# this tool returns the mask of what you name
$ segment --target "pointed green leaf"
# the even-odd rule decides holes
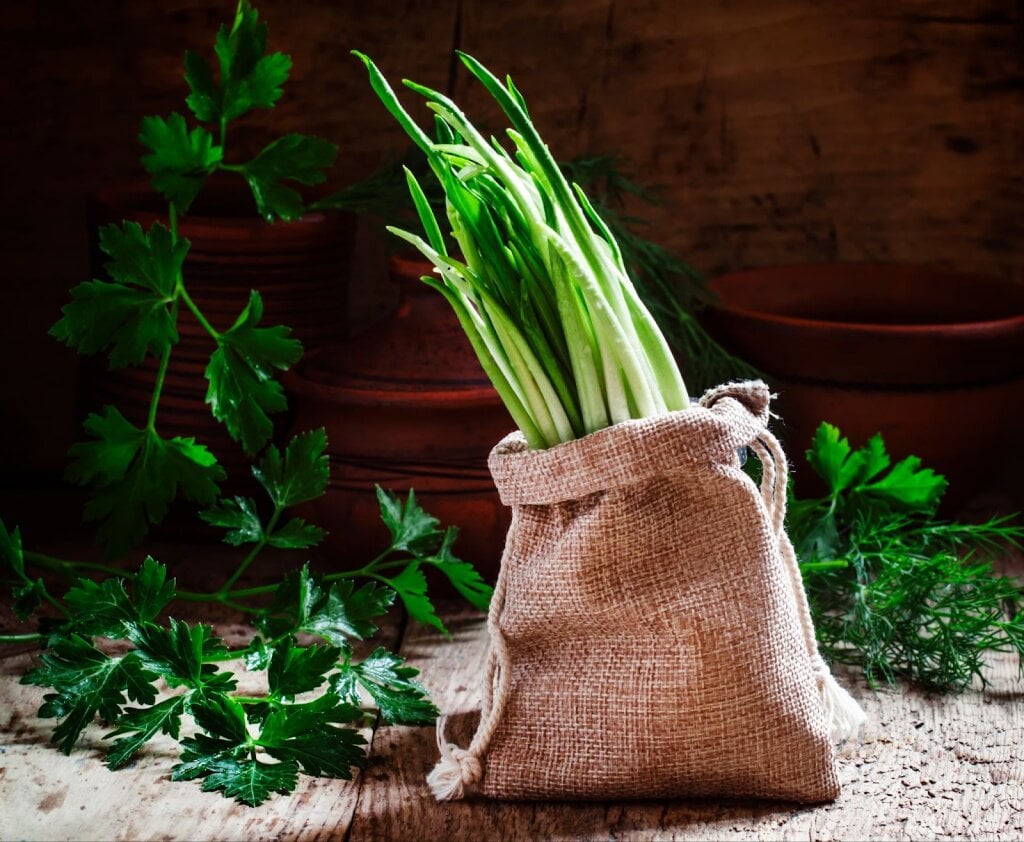
[[[438,710],[428,697],[426,691],[414,678],[419,673],[416,669],[406,666],[403,659],[380,646],[370,656],[356,664],[345,663],[338,674],[331,677],[331,685],[341,698],[353,704],[360,703],[357,687],[361,686],[371,697],[377,706],[384,721],[389,724],[416,725],[432,725],[438,715]]]
[[[300,549],[312,547],[319,545],[327,534],[327,531],[317,526],[307,523],[302,518],[293,518],[286,524],[276,530],[269,539],[269,544],[274,547],[286,549]]]
[[[258,743],[268,754],[282,761],[297,763],[306,774],[351,780],[353,768],[361,768],[365,760],[365,739],[354,728],[338,727],[327,723],[333,720],[350,719],[359,714],[358,709],[339,703],[336,697],[331,694],[327,697],[334,702],[333,712],[321,705],[316,708],[304,705],[279,707],[269,714],[261,731]]]
[[[51,742],[60,746],[65,754],[69,754],[82,731],[92,722],[96,714],[111,722],[119,718],[126,694],[132,701],[151,705],[157,695],[152,683],[157,677],[154,673],[147,671],[135,653],[130,653],[121,658],[112,658],[94,647],[90,641],[78,635],[73,634],[56,640],[51,650],[41,655],[41,665],[29,672],[21,679],[21,683],[52,688],[57,692],[46,695],[38,716],[45,718],[56,718],[62,720],[51,736]]]
[[[302,355],[301,342],[289,337],[290,329],[282,326],[267,328],[258,326],[263,316],[262,300],[258,292],[252,290],[249,302],[233,326],[219,336],[217,349],[211,357],[205,374],[209,384],[206,399],[215,418],[224,423],[232,437],[241,443],[247,454],[255,454],[269,441],[273,428],[268,414],[286,409],[286,401],[282,387],[274,377],[277,371],[289,369]]]
[[[198,127],[189,132],[185,120],[180,114],[175,113],[166,119],[157,116],[145,117],[141,124],[139,141],[152,151],[141,159],[150,176],[153,188],[175,204],[182,213],[186,212],[202,187],[207,177],[222,160],[222,147],[214,145],[212,136],[204,129]]]
[[[159,733],[164,733],[177,740],[179,732],[182,713],[187,697],[177,696],[160,702],[150,708],[132,708],[125,710],[116,723],[117,727],[104,736],[110,738],[125,735],[131,735],[115,741],[108,751],[106,758],[107,765],[114,769],[124,766],[138,751],[147,742]]]
[[[256,509],[256,503],[250,498],[238,496],[230,499],[222,499],[213,507],[200,511],[200,517],[211,525],[228,529],[227,534],[223,537],[225,542],[234,546],[258,542],[263,536],[263,527],[261,519]]]
[[[212,628],[202,624],[191,627],[185,622],[171,618],[168,629],[151,623],[141,623],[128,628],[128,638],[135,644],[140,661],[148,669],[162,676],[170,687],[185,686],[197,689],[207,688],[222,691],[234,688],[236,682],[230,673],[220,672],[215,664],[203,662],[205,658],[222,654],[227,651],[220,639],[214,636]]]
[[[283,185],[282,181],[292,181],[306,185],[321,183],[326,179],[326,170],[332,165],[338,150],[334,144],[318,138],[295,134],[289,134],[269,144],[255,158],[243,165],[243,173],[249,183],[260,214],[270,222],[276,217],[286,220],[296,220],[305,212],[301,196],[297,191]]]
[[[218,483],[224,479],[225,474],[210,452],[190,438],[162,439],[152,430],[140,430],[128,422],[116,408],[107,406],[102,415],[90,414],[85,423],[85,429],[94,439],[76,444],[68,451],[73,460],[65,474],[71,482],[94,485],[93,495],[85,510],[85,519],[102,522],[98,532],[110,555],[117,555],[140,541],[145,536],[149,524],[162,522],[171,501],[180,495],[194,502],[211,504],[218,494]]]
[[[410,564],[396,577],[385,580],[395,590],[402,601],[411,618],[424,624],[432,626],[447,635],[447,630],[427,596],[427,582],[418,561]]]
[[[396,495],[377,486],[376,490],[382,519],[392,536],[392,547],[398,551],[406,551],[418,556],[430,555],[441,545],[444,535],[439,526],[439,521],[420,507],[416,499],[414,490],[410,489],[404,505]]]
[[[324,427],[297,435],[288,443],[284,455],[274,446],[269,447],[257,466],[253,470],[254,477],[261,483],[276,506],[285,508],[320,497],[326,492],[329,476],[329,462],[326,452],[327,441]]]

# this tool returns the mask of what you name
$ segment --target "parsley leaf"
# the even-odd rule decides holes
[[[259,635],[255,635],[250,641],[243,654],[243,659],[246,669],[252,671],[266,670],[269,665],[273,652]]]
[[[68,453],[74,460],[65,473],[68,480],[80,484],[94,484],[95,491],[85,510],[85,520],[102,521],[98,534],[110,555],[116,555],[142,540],[148,529],[148,524],[161,522],[170,503],[180,493],[187,499],[200,503],[212,503],[218,492],[217,483],[225,478],[224,472],[210,452],[191,438],[162,439],[153,429],[139,429],[126,420],[116,408],[107,405],[102,415],[92,413],[85,422],[85,430],[96,440],[76,443]]]
[[[419,561],[414,561],[404,568],[398,576],[385,580],[397,592],[411,618],[427,625],[433,626],[447,636],[448,632],[427,596],[427,582]]]
[[[290,57],[281,53],[266,55],[267,27],[258,21],[258,12],[244,1],[238,9],[230,30],[222,25],[217,36],[215,46],[220,72],[220,82],[216,84],[209,62],[190,50],[185,55],[186,79],[191,91],[187,103],[199,121],[214,123],[231,120],[241,116],[253,108],[271,108],[281,96],[281,87],[288,78],[292,63]]]
[[[164,733],[178,740],[181,721],[181,715],[187,700],[187,696],[178,696],[164,700],[149,708],[132,708],[125,711],[117,721],[115,729],[106,734],[105,739],[126,735],[131,735],[115,741],[107,753],[106,762],[113,770],[119,768],[127,763],[142,746],[158,733]]]
[[[189,709],[198,726],[212,735],[236,746],[246,745],[248,738],[245,712],[242,704],[221,692],[204,692],[193,697],[190,702]]]
[[[276,506],[283,509],[319,497],[325,493],[329,477],[329,462],[326,453],[327,438],[325,430],[320,428],[297,435],[288,443],[284,455],[274,446],[269,447],[257,466],[253,467],[253,474],[265,489]]]
[[[406,551],[418,556],[430,554],[439,546],[444,536],[439,527],[439,521],[420,507],[416,499],[414,490],[410,489],[404,505],[396,495],[377,486],[376,491],[382,519],[392,536],[392,549],[399,551]]]
[[[274,547],[286,549],[302,549],[316,546],[321,543],[327,533],[323,528],[306,522],[300,518],[292,518],[291,520],[272,534],[268,543]]]
[[[886,475],[870,483],[859,486],[857,490],[876,498],[882,498],[910,509],[931,512],[936,509],[948,485],[944,477],[929,468],[922,468],[920,457],[908,456],[893,466]]]
[[[205,129],[198,127],[189,132],[184,117],[174,112],[168,119],[156,116],[143,118],[138,140],[152,151],[142,158],[143,165],[150,174],[152,187],[176,205],[182,213],[187,211],[209,175],[222,160],[222,147],[214,145],[212,136]]]
[[[146,234],[136,222],[124,222],[123,226],[109,225],[99,230],[100,248],[113,259],[105,265],[114,283],[95,280],[78,285],[71,290],[72,301],[62,308],[63,317],[49,330],[51,335],[84,354],[93,354],[109,348],[109,367],[113,368],[140,363],[148,353],[158,356],[178,341],[175,319],[168,306],[172,302],[189,242],[183,238],[175,242],[169,230],[160,223],[155,223]]]
[[[335,646],[321,646],[299,647],[294,645],[292,639],[286,638],[275,647],[268,670],[268,683],[271,694],[277,697],[293,697],[298,694],[314,690],[323,684],[325,674],[335,668],[342,650]]]
[[[183,749],[179,762],[171,769],[171,781],[193,780],[209,773],[211,766],[221,759],[239,757],[248,750],[244,739],[240,741],[210,736],[203,733],[197,733],[193,736],[180,741]],[[195,705],[191,704],[190,709],[195,717]]]
[[[53,688],[57,693],[46,695],[38,715],[42,718],[55,718],[63,720],[52,733],[51,742],[59,744],[65,754],[69,754],[79,736],[98,712],[105,720],[114,721],[120,716],[126,693],[132,701],[151,705],[157,694],[152,684],[157,676],[147,670],[137,654],[130,653],[120,658],[112,658],[95,648],[89,640],[75,633],[56,639],[51,650],[41,655],[41,665],[24,675],[20,683]]]
[[[493,590],[470,563],[457,558],[451,551],[458,534],[458,528],[453,526],[446,530],[441,546],[433,557],[424,559],[445,575],[458,592],[477,609],[484,612],[488,610]]]
[[[46,592],[45,584],[42,579],[31,579],[25,574],[24,560],[20,530],[16,527],[8,533],[4,523],[0,519],[0,570],[6,570],[13,574],[15,578],[21,582],[13,588],[14,602],[13,606],[16,617],[21,620],[26,620],[39,606]]]
[[[318,184],[326,180],[325,170],[333,164],[337,151],[336,145],[322,139],[292,133],[274,141],[267,146],[253,159],[243,165],[242,171],[249,184],[259,212],[268,221],[273,221],[275,217],[288,221],[299,219],[305,210],[301,195],[295,190],[280,183],[287,180],[306,185]]]
[[[302,344],[289,336],[291,329],[281,326],[267,328],[258,326],[263,316],[263,304],[259,293],[253,290],[247,305],[231,328],[218,336],[218,345],[205,372],[209,385],[206,398],[216,419],[224,423],[232,437],[241,443],[247,455],[255,453],[267,443],[274,427],[267,413],[282,411],[287,405],[282,387],[274,378],[275,370],[286,370],[302,356]]]
[[[298,766],[293,760],[271,765],[258,760],[250,755],[251,743],[247,728],[245,711],[240,703],[222,693],[193,695],[189,709],[198,726],[208,733],[198,733],[181,741],[183,751],[179,762],[172,770],[172,780],[191,780],[204,777],[203,791],[221,790],[227,796],[253,806],[260,804],[274,791],[288,793],[294,789],[297,779]]]
[[[358,686],[364,688],[374,700],[384,721],[389,724],[420,725],[433,724],[439,713],[423,687],[413,679],[419,673],[415,668],[405,666],[403,659],[380,646],[370,656],[356,664],[346,663],[341,667],[341,671],[330,679],[331,685],[339,697],[354,704],[359,704]]]
[[[377,632],[377,626],[371,620],[384,614],[388,611],[395,597],[394,591],[369,581],[357,589],[351,580],[342,580],[326,586],[322,579],[311,573],[307,564],[299,571],[289,573],[277,588],[272,605],[256,622],[265,635],[272,637],[293,631],[303,631],[317,635],[345,651],[351,638],[364,639]]]
[[[314,610],[301,622],[300,629],[316,634],[339,645],[351,638],[365,639],[375,634],[378,628],[371,620],[387,613],[394,601],[395,593],[390,589],[368,581],[357,589],[351,579],[332,583],[326,593],[326,599],[317,602]]]
[[[848,489],[861,499],[870,498],[914,510],[935,511],[948,484],[945,478],[930,469],[921,468],[921,460],[915,456],[908,456],[892,467],[884,476],[880,476],[892,463],[880,434],[873,436],[864,447],[854,450],[836,427],[823,422],[817,430],[811,449],[806,453],[809,464],[828,484],[833,499]]]
[[[859,451],[853,454],[848,439],[842,437],[838,428],[830,424],[822,423],[817,430],[811,449],[807,451],[806,456],[810,465],[827,483],[832,494],[836,494],[848,487],[857,480],[864,465],[864,456]]]
[[[8,531],[4,522],[0,519],[0,565],[13,573],[19,579],[25,579],[24,558],[20,530],[17,526],[12,530]]]
[[[236,683],[231,673],[219,671],[215,664],[203,663],[204,658],[225,653],[226,649],[219,638],[214,636],[212,628],[202,624],[191,627],[185,622],[172,618],[168,629],[151,623],[141,623],[128,628],[128,637],[137,647],[138,657],[146,668],[162,676],[170,687],[185,686],[196,689],[214,689],[220,691],[233,689]]]
[[[326,491],[329,471],[325,430],[319,429],[294,436],[288,444],[283,455],[274,445],[270,445],[257,466],[253,466],[253,474],[263,486],[274,505],[277,513],[287,507],[319,497]],[[199,513],[207,523],[229,529],[224,541],[234,545],[264,541],[274,547],[294,549],[314,546],[322,541],[327,531],[294,517],[284,525],[267,534],[270,526],[263,523],[252,498],[237,497],[220,501],[216,506]]]
[[[278,707],[267,716],[257,742],[268,754],[284,762],[295,762],[306,774],[346,779],[352,779],[352,767],[360,768],[365,762],[365,738],[353,728],[339,728],[327,723],[335,721],[350,721],[361,714],[357,708],[340,702],[334,694],[328,694],[310,705],[286,705]]]
[[[206,759],[202,774],[204,779],[201,787],[203,791],[222,791],[224,795],[250,806],[258,806],[266,800],[272,792],[287,794],[293,791],[297,783],[297,764],[291,760],[272,764],[250,758],[239,759],[231,756],[217,756]],[[198,759],[193,748],[189,755],[193,763]]]
[[[109,578],[101,582],[80,577],[63,599],[72,613],[72,626],[77,633],[115,638],[125,638],[128,624],[150,622],[175,597],[175,580],[166,581],[166,568],[148,556],[137,574],[132,577],[132,597],[128,595],[122,578]]]
[[[263,524],[257,511],[255,502],[250,498],[238,496],[230,499],[222,499],[214,506],[199,512],[200,517],[210,525],[229,529],[223,540],[233,546],[257,542],[263,538]]]
[[[13,609],[16,617],[20,620],[27,620],[41,604],[46,592],[45,584],[41,577],[19,586],[14,587],[12,592],[14,597]]]

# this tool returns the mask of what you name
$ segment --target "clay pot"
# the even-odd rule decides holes
[[[404,495],[413,487],[424,508],[445,524],[461,528],[455,554],[474,563],[486,576],[495,577],[510,517],[496,494],[486,463],[490,448],[515,427],[503,404],[487,378],[450,307],[437,292],[418,280],[433,268],[419,260],[392,257],[389,273],[400,289],[400,306],[385,320],[343,344],[309,355],[285,380],[296,406],[295,430],[326,427],[331,461],[330,487],[327,495],[309,504],[309,517],[331,531],[326,546],[348,561],[363,563],[387,545],[387,532],[381,522],[373,485]]]
[[[949,503],[954,506],[997,484],[1007,465],[1008,442],[1018,433],[1024,408],[1024,286],[1005,280],[917,266],[850,264],[753,269],[719,277],[710,285],[720,300],[706,315],[707,327],[720,342],[764,371],[779,394],[778,410],[784,420],[781,429],[798,468],[797,483],[802,493],[821,490],[802,456],[822,420],[836,424],[856,446],[880,430],[893,456],[915,454],[950,479]]]
[[[268,224],[258,217],[249,190],[235,178],[228,180],[214,177],[179,225],[179,233],[192,243],[183,268],[189,294],[216,329],[228,329],[247,302],[251,288],[260,291],[264,304],[263,325],[289,325],[308,352],[340,340],[346,333],[348,272],[357,219],[350,215],[312,213],[293,223]],[[207,384],[203,376],[214,343],[184,306],[178,320],[180,339],[173,352],[164,387],[157,424],[163,436],[192,436],[209,447],[228,472],[229,485],[248,480],[250,460],[222,426],[213,419],[205,400]],[[140,366],[107,371],[103,360],[94,359],[83,367],[82,402],[87,411],[112,402],[136,425],[145,422],[157,365],[151,358]],[[92,198],[90,209],[95,275],[100,278],[105,257],[95,244],[95,231],[102,225],[127,219],[138,221],[145,229],[157,220],[167,224],[165,203],[144,184],[107,189]],[[278,429],[289,427],[286,417]]]

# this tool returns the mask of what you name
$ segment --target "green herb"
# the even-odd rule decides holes
[[[226,528],[225,540],[232,545],[254,545],[220,589],[209,593],[180,591],[163,565],[148,557],[137,572],[96,581],[78,575],[100,565],[55,559],[23,550],[19,531],[0,526],[0,566],[21,584],[14,588],[25,618],[44,600],[62,612],[61,621],[49,620],[40,665],[23,676],[22,683],[48,688],[38,715],[59,720],[51,740],[68,754],[97,715],[111,726],[107,763],[113,770],[124,766],[157,735],[164,734],[181,743],[180,761],[172,770],[172,780],[202,779],[202,787],[252,805],[295,788],[300,774],[348,779],[365,760],[365,742],[359,731],[373,709],[384,723],[423,725],[433,723],[438,711],[401,657],[379,646],[360,661],[352,644],[372,638],[397,598],[410,607],[409,616],[446,631],[426,593],[423,566],[439,569],[477,608],[486,609],[491,591],[474,569],[451,553],[457,530],[444,528],[420,507],[411,491],[404,501],[378,488],[381,515],[393,538],[381,554],[360,569],[318,575],[307,564],[275,585],[238,588],[234,585],[264,546],[316,545],[325,532],[294,517],[278,526],[285,509],[323,494],[327,484],[326,438],[321,430],[295,437],[282,452],[271,446],[253,471],[269,497],[269,516],[261,515],[257,502],[248,498],[225,499],[203,513],[206,521]],[[208,626],[161,618],[175,601],[215,602],[249,613],[256,632],[246,647],[229,651]],[[236,673],[221,664],[242,661],[248,671],[265,673],[265,694],[239,697]],[[51,595],[43,581],[29,576],[26,565],[66,574],[73,582],[61,601]],[[129,651],[113,656],[99,638],[130,644]],[[0,642],[26,638],[0,635]]]
[[[627,200],[637,200],[652,207],[664,203],[659,192],[625,174],[620,156],[608,154],[582,157],[558,163],[567,180],[587,189],[595,212],[603,220],[618,243],[624,263],[639,292],[678,356],[685,361],[688,382],[695,394],[726,381],[762,376],[753,366],[729,353],[707,334],[696,317],[714,298],[701,275],[673,252],[640,234],[650,221],[624,211]],[[406,168],[412,171],[434,213],[445,213],[445,193],[436,179],[432,178],[428,161],[413,148],[407,153],[388,162],[364,179],[314,203],[313,208],[336,209],[380,217],[392,226],[407,224],[409,207]]]
[[[686,408],[689,397],[666,340],[632,285],[616,240],[579,187],[568,183],[530,120],[524,100],[510,80],[505,86],[473,58],[460,54],[465,65],[495,99],[514,125],[508,132],[515,149],[514,159],[497,141],[485,139],[448,97],[410,81],[405,84],[424,97],[436,116],[441,142],[434,142],[412,121],[375,65],[359,53],[366,64],[374,91],[426,156],[447,197],[448,222],[463,259],[451,257],[436,217],[416,177],[408,171],[409,188],[427,239],[396,228],[389,229],[419,249],[437,268],[440,278],[424,278],[451,303],[484,368],[531,447],[548,447],[626,419]]]
[[[833,425],[820,425],[807,460],[826,483],[830,494],[820,499],[792,501],[788,527],[800,557],[821,648],[831,660],[860,666],[870,682],[892,682],[901,676],[935,689],[961,689],[976,678],[984,682],[984,654],[989,651],[1016,651],[1024,657],[1024,616],[1017,612],[1021,591],[1011,579],[994,574],[990,559],[1010,545],[1019,547],[1024,541],[1024,528],[1012,517],[998,517],[976,524],[942,521],[935,513],[948,483],[913,455],[893,463],[879,434],[855,450]]]
[[[158,429],[160,401],[171,354],[179,338],[178,317],[182,306],[190,310],[211,340],[211,356],[206,372],[210,410],[249,455],[259,454],[274,432],[270,415],[285,409],[285,398],[276,374],[293,366],[303,351],[286,326],[262,326],[263,304],[255,289],[232,327],[218,329],[207,319],[188,292],[182,270],[191,244],[177,233],[179,217],[188,211],[212,172],[235,172],[249,183],[258,213],[268,221],[297,219],[306,211],[302,196],[285,182],[307,185],[321,183],[337,152],[335,145],[317,138],[292,133],[273,141],[248,162],[228,163],[226,141],[229,124],[256,108],[273,108],[289,75],[292,59],[280,53],[267,54],[267,29],[247,0],[240,1],[231,26],[222,26],[216,37],[217,78],[206,58],[187,52],[185,78],[191,90],[186,102],[196,118],[214,128],[190,127],[181,113],[143,118],[138,139],[148,152],[141,159],[154,187],[168,202],[169,227],[157,222],[146,232],[134,221],[104,227],[99,233],[99,246],[110,259],[106,266],[109,280],[92,280],[76,286],[51,334],[84,355],[106,352],[110,368],[141,364],[148,356],[159,360],[146,424],[136,427],[111,405],[85,420],[89,440],[72,447],[68,479],[93,489],[84,517],[99,523],[98,535],[110,555],[118,555],[142,540],[151,524],[161,523],[171,502],[180,496],[204,505],[213,501],[225,474],[210,451],[191,439],[162,437]],[[299,534],[278,536],[278,542],[306,540]]]

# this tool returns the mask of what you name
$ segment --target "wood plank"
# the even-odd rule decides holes
[[[376,732],[351,831],[351,842],[415,838],[452,840],[605,839],[734,839],[1016,838],[1024,834],[1024,700],[1016,656],[993,656],[988,691],[937,697],[906,689],[876,694],[847,675],[842,678],[866,707],[870,720],[859,742],[842,748],[840,764],[843,793],[835,803],[817,808],[749,802],[680,801],[665,803],[594,803],[546,804],[475,801],[442,805],[432,801],[424,778],[438,757],[433,730],[382,726]],[[478,684],[484,668],[486,633],[482,618],[461,611],[445,618],[455,635],[450,643],[440,641],[435,633],[411,626],[403,642],[403,654],[418,668],[439,706],[460,724],[459,744],[467,744],[472,713],[479,705]]]
[[[176,742],[163,735],[156,737],[131,765],[115,772],[106,767],[102,761],[110,742],[100,739],[108,729],[94,721],[71,756],[65,756],[47,742],[55,722],[35,717],[45,689],[17,684],[35,656],[25,653],[0,659],[0,839],[65,840],[194,840],[199,839],[306,840],[343,838],[348,831],[362,776],[346,781],[300,775],[297,789],[291,796],[276,795],[256,810],[213,793],[200,792],[199,782],[170,782],[169,773],[179,754]],[[237,673],[241,695],[267,692],[261,674],[248,674],[240,662],[228,662],[223,666]],[[252,630],[238,623],[216,626],[228,646],[244,646]],[[397,615],[391,614],[375,642],[392,647],[398,640]],[[369,747],[373,728],[361,731]]]

